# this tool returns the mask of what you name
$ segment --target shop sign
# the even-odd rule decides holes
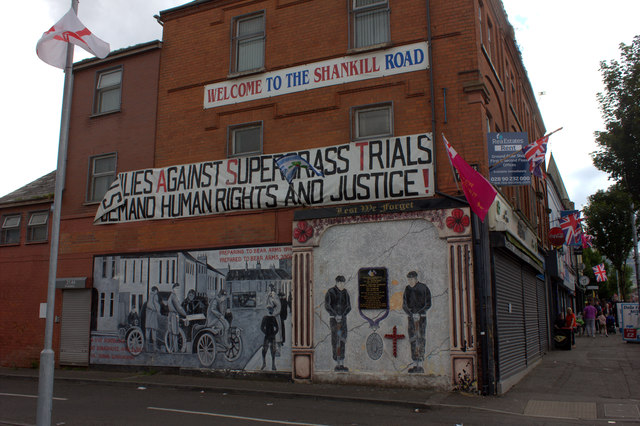
[[[84,289],[86,282],[86,277],[77,277],[73,278],[60,278],[56,279],[55,284],[56,284],[56,288],[61,289]]]
[[[554,227],[549,230],[549,234],[548,238],[551,245],[555,247],[559,247],[563,245],[565,240],[565,237],[563,232],[561,228],[559,227]]]

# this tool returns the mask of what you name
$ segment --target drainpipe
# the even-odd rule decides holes
[[[430,82],[431,123],[434,151],[433,157],[435,160],[436,144],[437,137],[436,128],[436,116],[435,99],[434,78],[432,54],[432,42],[431,23],[430,4],[430,0],[426,0],[427,29],[428,47],[429,74]],[[432,165],[434,174],[434,193],[438,192],[437,166],[437,161],[433,161]]]

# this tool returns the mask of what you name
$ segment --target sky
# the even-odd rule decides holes
[[[578,209],[586,205],[588,196],[611,185],[606,174],[594,168],[590,154],[597,150],[593,133],[604,128],[596,96],[603,88],[599,67],[602,60],[619,59],[619,43],[630,44],[634,36],[640,33],[637,18],[640,14],[640,0],[502,0],[510,21],[514,28],[525,66],[548,132],[563,127],[561,131],[551,136],[548,147],[555,159],[570,197]],[[2,154],[0,158],[0,197],[13,191],[54,170],[57,162],[64,77],[63,71],[46,64],[36,56],[35,47],[38,40],[70,7],[71,0],[32,0],[28,2],[7,2],[3,5],[5,22],[0,28],[0,37],[4,40],[5,64],[0,70],[4,102],[0,103],[2,122]],[[78,11],[79,19],[96,35],[110,44],[113,50],[162,38],[162,28],[152,16],[160,11],[184,4],[189,0],[81,0]],[[90,57],[83,49],[75,48],[74,62]]]

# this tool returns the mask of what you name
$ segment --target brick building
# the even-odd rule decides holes
[[[548,348],[547,291],[542,267],[548,226],[545,183],[534,178],[531,185],[503,186],[484,224],[471,211],[457,185],[440,137],[444,133],[460,155],[483,174],[489,176],[488,132],[527,132],[531,141],[543,135],[545,130],[507,18],[500,0],[407,1],[384,0],[331,2],[291,0],[238,1],[198,0],[160,13],[164,40],[115,52],[103,60],[92,59],[76,64],[66,185],[62,213],[59,277],[87,277],[83,289],[64,291],[62,301],[81,311],[88,329],[75,330],[87,347],[74,348],[71,340],[61,343],[60,363],[162,366],[260,371],[266,356],[273,357],[275,368],[299,380],[479,389],[485,393],[503,392],[531,368]],[[287,154],[296,154],[304,160],[290,182],[284,179],[275,163]],[[240,271],[279,271],[252,275],[279,279],[228,280]]]

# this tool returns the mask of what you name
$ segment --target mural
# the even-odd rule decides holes
[[[362,375],[373,374],[380,378],[427,377],[433,382],[449,383],[451,372],[449,348],[449,311],[447,242],[439,237],[437,229],[432,223],[424,220],[409,219],[388,222],[366,223],[355,223],[330,227],[323,234],[319,246],[314,248],[314,288],[315,318],[314,323],[315,369],[316,375],[349,373]]]
[[[270,352],[271,370],[290,371],[291,361],[291,246],[271,246],[188,252],[178,252],[117,256],[101,256],[94,259],[94,292],[96,307],[92,320],[90,363],[181,367],[259,371],[266,367],[266,354]]]

